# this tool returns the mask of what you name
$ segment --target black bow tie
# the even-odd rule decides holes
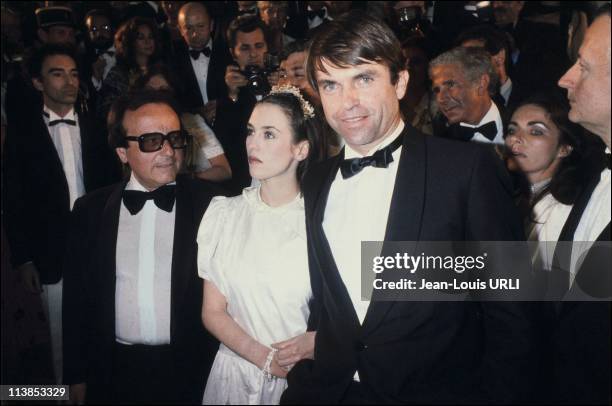
[[[51,127],[61,123],[73,126],[76,126],[76,122],[75,120],[65,119],[56,119],[58,120],[54,120],[50,121],[48,125]]]
[[[497,134],[497,127],[496,122],[492,121],[477,127],[471,127],[456,125],[455,130],[457,137],[462,140],[468,141],[472,139],[477,132],[481,134],[491,141],[493,141]]]
[[[309,20],[313,20],[314,18],[318,17],[323,20],[326,14],[326,10],[325,8],[321,8],[318,10],[309,10],[307,11],[308,17]]]
[[[67,119],[55,119],[57,120],[53,120],[49,121],[48,126],[54,126],[62,123],[67,125],[76,126],[76,122],[75,120]],[[45,117],[50,118],[50,114],[45,111],[41,112]]]
[[[129,190],[123,190],[123,201],[130,214],[133,215],[137,214],[144,206],[147,200],[154,200],[155,205],[160,209],[170,213],[174,205],[175,197],[175,185],[166,185],[149,192]]]
[[[341,173],[343,178],[346,179],[351,177],[362,171],[366,166],[373,166],[379,168],[387,168],[390,163],[393,162],[393,158],[392,153],[402,145],[403,137],[400,135],[390,144],[374,153],[373,155],[361,158],[346,159],[341,162],[340,167]]]
[[[210,57],[211,53],[211,48],[208,46],[200,50],[196,50],[190,49],[189,52],[191,58],[197,60],[200,56],[200,54],[204,54],[206,57]]]

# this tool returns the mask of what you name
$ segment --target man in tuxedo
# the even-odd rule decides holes
[[[33,85],[42,95],[43,105],[42,110],[36,110],[34,105],[22,113],[23,119],[9,122],[4,161],[4,184],[3,197],[4,219],[11,252],[12,265],[20,272],[26,289],[33,294],[41,295],[50,326],[53,362],[57,382],[61,382],[62,361],[61,332],[62,260],[68,229],[68,217],[75,200],[84,194],[108,183],[110,156],[103,137],[88,118],[75,108],[79,84],[79,77],[73,50],[57,45],[47,45],[35,51],[30,61],[29,69]]]
[[[440,55],[430,62],[430,74],[433,92],[443,117],[434,126],[434,134],[460,140],[503,145],[503,124],[500,109],[490,97],[498,91],[498,80],[489,55],[482,49],[457,47]]]
[[[361,12],[350,12],[329,23],[326,30],[314,36],[307,63],[307,72],[312,85],[320,94],[325,116],[331,127],[343,137],[346,145],[339,155],[311,168],[303,184],[313,301],[308,329],[317,330],[314,360],[302,360],[288,373],[288,388],[281,399],[285,403],[456,403],[475,401],[513,402],[520,399],[528,377],[533,331],[525,305],[506,302],[422,302],[361,300],[361,241],[493,241],[523,239],[523,229],[509,193],[509,185],[501,163],[486,149],[471,143],[462,143],[437,137],[426,137],[402,122],[399,104],[407,86],[408,76],[397,39],[385,24]],[[459,164],[470,167],[465,173],[457,173],[454,168]]]
[[[122,97],[115,105],[116,116],[110,130],[109,140],[121,161],[132,169],[129,180],[101,189],[78,200],[72,216],[65,276],[64,317],[65,383],[70,385],[71,396],[75,401],[131,403],[197,403],[201,401],[204,386],[218,344],[205,331],[201,321],[202,283],[197,276],[196,235],[202,215],[216,191],[211,184],[176,176],[183,162],[187,136],[181,130],[178,106],[164,93],[150,91]]]
[[[242,16],[233,20],[228,29],[227,34],[228,44],[235,63],[227,66],[225,76],[225,81],[228,91],[226,95],[218,99],[217,106],[217,116],[214,129],[225,151],[232,170],[232,179],[227,186],[233,193],[240,193],[243,188],[250,185],[251,179],[249,172],[245,143],[246,139],[246,125],[256,103],[271,89],[264,70],[264,57],[268,50],[264,25],[258,17],[250,16]]]
[[[610,151],[611,144],[610,67],[611,28],[610,5],[608,4],[601,9],[586,33],[579,51],[579,58],[560,80],[559,85],[567,90],[571,107],[569,118],[602,139],[606,146],[607,161],[585,185],[562,229],[559,241],[573,241],[569,254],[567,245],[558,244],[555,254],[556,258],[569,258],[569,264],[561,262],[569,272],[564,275],[568,301],[564,301],[558,306],[552,338],[553,360],[551,371],[552,379],[551,400],[575,403],[597,403],[608,404],[612,401],[610,352],[611,332],[611,312],[610,303],[612,283],[610,249],[611,190]],[[608,300],[600,302],[573,301],[572,297],[579,291]],[[603,287],[603,292],[592,295]]]
[[[225,96],[227,91],[224,80],[225,69],[228,62],[227,49],[220,44],[214,44],[211,34],[214,24],[206,5],[202,2],[189,2],[181,7],[178,14],[178,27],[183,40],[175,46],[175,68],[177,75],[183,79],[184,83],[183,95],[180,100],[184,108],[194,111],[198,111],[210,124],[214,123],[216,108],[216,99]]]

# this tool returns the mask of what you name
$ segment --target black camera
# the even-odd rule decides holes
[[[268,71],[256,65],[247,65],[243,71],[240,73],[245,76],[248,82],[247,86],[251,88],[256,95],[264,95],[269,92],[270,86],[267,79]]]

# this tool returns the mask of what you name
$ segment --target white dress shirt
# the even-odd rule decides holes
[[[402,147],[400,146],[393,154],[394,161],[386,168],[365,167],[361,172],[345,180],[339,170],[331,186],[324,217],[323,227],[341,277],[352,301],[360,322],[363,322],[369,306],[369,301],[362,300],[361,279],[361,241],[383,241],[384,239],[397,170]],[[393,142],[405,127],[401,121],[397,128],[377,146],[364,156],[368,156]],[[345,160],[363,156],[346,145],[345,145]]]
[[[83,176],[81,137],[77,114],[72,109],[62,118],[45,105],[43,108],[43,118],[62,165],[68,186],[70,203],[70,209],[72,209],[75,200],[84,195],[85,191]],[[49,127],[49,122],[60,119],[74,120],[76,125],[69,125],[65,123],[60,123]]]
[[[161,345],[170,343],[171,300],[171,272],[173,252],[175,217],[176,203],[170,213],[159,209],[152,200],[147,200],[141,211],[134,215],[130,214],[125,205],[121,203],[116,250],[116,282],[115,315],[116,340],[121,343],[130,344]],[[147,191],[132,174],[125,190]]]
[[[504,145],[503,130],[503,124],[501,116],[499,110],[493,101],[491,101],[491,105],[489,109],[485,115],[478,124],[474,125],[469,124],[461,122],[460,125],[466,127],[475,128],[490,122],[494,121],[496,125],[497,129],[497,133],[493,141],[490,140],[483,135],[477,132],[471,140],[473,142],[492,143],[500,145]]]
[[[550,271],[552,267],[555,249],[564,225],[571,211],[573,206],[564,204],[556,200],[551,193],[547,193],[534,205],[532,215],[534,220],[530,225],[528,241],[540,243],[536,250],[532,253],[532,262],[534,269]]]
[[[191,64],[198,83],[199,88],[202,96],[203,104],[205,104],[209,101],[207,93],[207,83],[208,71],[210,62],[210,58],[201,53],[197,59],[195,59],[190,56]],[[212,39],[209,39],[209,41],[206,45],[212,50]]]
[[[370,302],[362,299],[361,272],[361,241],[384,241],[387,224],[401,150],[401,146],[393,152],[393,160],[387,168],[366,167],[359,173],[345,180],[339,170],[331,186],[324,216],[323,228],[340,275],[351,299],[360,323],[364,321]],[[404,124],[401,120],[398,127],[378,145],[363,156],[345,144],[345,159],[369,156],[393,142],[404,129]],[[361,380],[357,371],[353,376],[356,381]]]
[[[601,173],[600,181],[594,190],[582,216],[574,235],[571,259],[570,278],[570,283],[573,283],[576,272],[580,267],[584,258],[584,254],[588,251],[611,220],[611,169],[605,168]],[[610,154],[610,149],[607,148],[605,153]]]

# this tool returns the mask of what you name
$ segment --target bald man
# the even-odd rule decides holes
[[[180,8],[178,16],[178,25],[182,40],[175,45],[176,53],[173,67],[184,86],[180,101],[185,109],[199,111],[210,124],[214,121],[216,100],[217,98],[225,95],[227,91],[224,78],[226,65],[231,61],[227,47],[213,39],[214,22],[206,5],[199,2],[190,2],[185,4]]]

